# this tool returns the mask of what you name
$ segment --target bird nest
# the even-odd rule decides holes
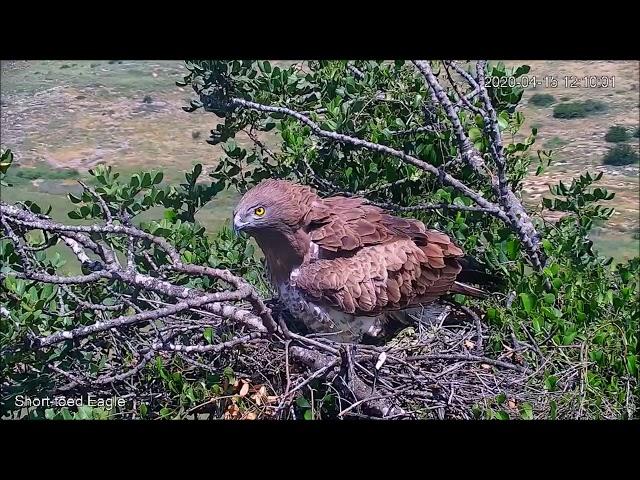
[[[356,344],[342,344],[327,340],[320,334],[301,335],[290,330],[291,338],[280,341],[260,341],[245,346],[233,356],[225,356],[223,363],[231,364],[240,377],[235,382],[235,395],[224,409],[217,408],[214,414],[227,418],[299,418],[301,405],[313,411],[313,418],[343,418],[347,417],[401,419],[467,419],[476,417],[499,403],[518,417],[522,405],[539,401],[541,396],[527,386],[528,379],[534,372],[526,366],[524,351],[529,345],[505,346],[504,352],[495,358],[485,354],[484,345],[492,333],[475,312],[463,307],[440,302],[426,309],[413,325],[395,325],[388,337],[378,345]],[[271,304],[283,328],[288,329],[287,314]],[[244,398],[251,406],[243,410],[238,406]],[[330,399],[328,407],[317,399]]]

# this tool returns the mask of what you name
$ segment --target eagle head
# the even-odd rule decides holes
[[[313,190],[308,187],[284,180],[269,179],[263,181],[245,193],[233,212],[233,225],[236,232],[242,231],[254,236],[264,232],[276,230],[283,232],[290,232],[297,229],[302,223],[305,216],[308,212],[313,199],[317,197]]]

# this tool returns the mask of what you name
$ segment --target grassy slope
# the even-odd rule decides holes
[[[541,196],[548,193],[548,185],[562,180],[568,183],[574,177],[587,170],[605,172],[600,184],[617,195],[611,203],[617,210],[605,228],[596,230],[593,236],[594,241],[603,254],[622,260],[640,254],[640,241],[633,238],[633,232],[639,229],[640,181],[638,166],[614,167],[601,165],[601,158],[612,145],[603,139],[611,125],[623,125],[634,131],[638,126],[640,99],[639,85],[640,63],[624,61],[507,61],[511,65],[529,64],[532,68],[528,76],[551,77],[558,79],[558,87],[529,89],[525,93],[521,107],[526,119],[523,131],[528,132],[533,126],[539,129],[537,148],[553,149],[556,159],[549,170],[539,177],[531,176],[527,179],[527,200],[531,207],[539,204]],[[601,101],[607,105],[607,110],[600,114],[577,119],[558,119],[553,117],[553,107],[559,103],[589,100]],[[615,88],[565,88],[564,79],[565,75],[615,77]],[[548,107],[536,107],[528,102],[535,93],[550,94],[555,98],[555,103]],[[632,138],[629,143],[638,147],[638,138]]]

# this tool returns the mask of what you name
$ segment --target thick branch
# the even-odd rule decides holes
[[[432,71],[429,62],[421,60],[413,60],[414,65],[423,76],[452,124],[454,132],[462,158],[469,164],[478,175],[488,177],[490,180],[493,192],[499,199],[503,214],[506,218],[505,222],[514,230],[523,244],[534,267],[540,269],[544,264],[544,260],[540,253],[539,242],[539,237],[531,220],[520,201],[509,187],[506,178],[506,162],[502,153],[502,149],[499,136],[495,137],[495,131],[490,137],[491,149],[497,169],[498,175],[494,174],[488,167],[479,152],[475,149],[465,132],[456,110]],[[488,96],[484,87],[484,63],[480,63],[478,67],[478,84],[486,109]],[[490,107],[495,115],[487,119],[491,125],[492,131],[499,129],[495,112],[489,102]],[[470,81],[476,82],[469,75]]]

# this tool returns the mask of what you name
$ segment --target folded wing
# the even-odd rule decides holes
[[[454,256],[449,251],[449,245],[433,242],[420,247],[410,238],[400,238],[386,242],[359,248],[353,255],[321,260],[303,264],[291,274],[291,285],[312,301],[335,308],[346,313],[361,315],[376,315],[383,311],[404,309],[408,307],[431,302],[451,290],[461,269]]]

